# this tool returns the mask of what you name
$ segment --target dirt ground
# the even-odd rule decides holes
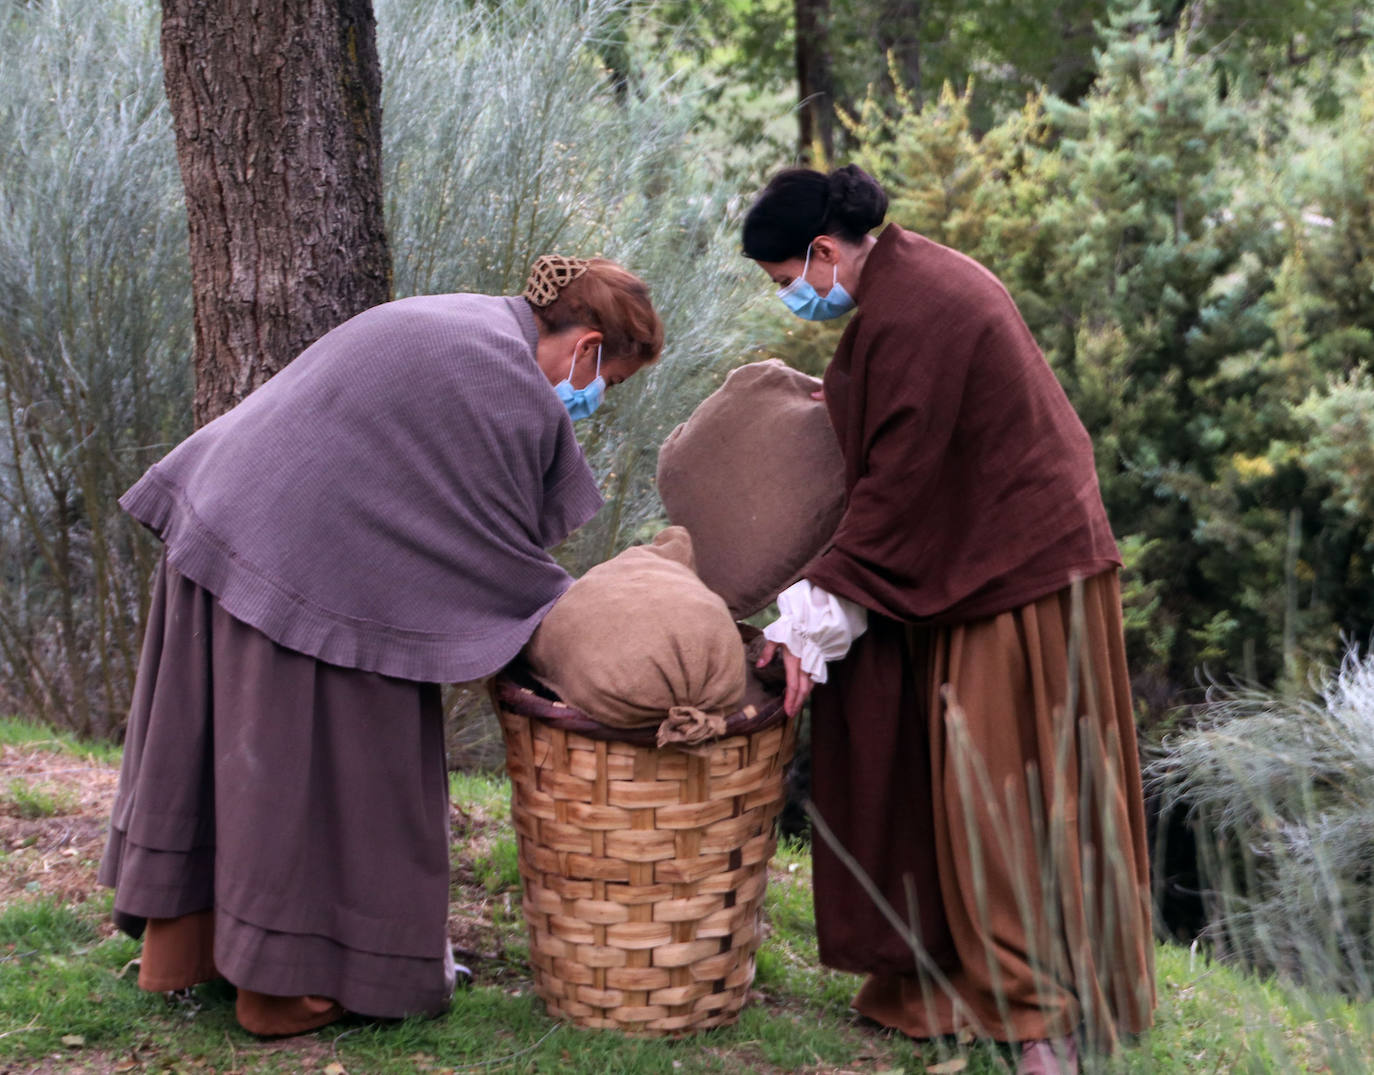
[[[103,848],[118,775],[115,767],[68,753],[28,745],[0,747],[0,908],[44,894],[75,905],[83,902],[96,892],[95,875]]]
[[[69,904],[81,904],[97,893],[96,875],[105,844],[109,818],[118,780],[118,768],[101,762],[26,744],[0,747],[0,910],[18,901],[48,896]],[[492,925],[491,900],[508,901],[508,895],[491,896],[477,878],[469,860],[482,851],[496,826],[478,811],[467,812],[454,803],[451,818],[454,863],[450,913],[450,936],[458,957],[492,964],[484,977],[499,976],[506,959],[504,934]],[[113,932],[113,925],[102,925],[107,935]]]
[[[0,745],[0,908],[45,896],[70,905],[82,904],[101,892],[96,879],[118,781],[118,767],[40,744]],[[493,900],[502,903],[506,923],[520,914],[518,900],[512,908],[509,894],[488,894],[470,863],[483,852],[500,826],[477,810],[467,812],[454,803],[451,819],[454,862],[450,909],[450,935],[457,959],[470,965],[483,983],[512,982],[528,974],[517,958],[508,958],[507,942],[519,933],[493,924]],[[48,1072],[144,1070],[157,1064],[155,1049],[146,1056],[131,1054],[112,1056],[92,1049],[79,1060],[47,1058],[13,1066],[0,1063],[0,1075],[41,1075]],[[328,1043],[307,1035],[296,1038],[251,1043],[241,1048],[244,1053],[287,1053],[297,1070],[327,1070],[332,1057]],[[99,917],[98,928],[105,937],[116,932],[107,915]]]
[[[101,893],[96,879],[118,780],[118,767],[47,745],[0,746],[0,911],[14,903],[45,896],[75,906]],[[509,832],[509,820],[488,817],[479,806],[453,804],[451,817],[452,861],[449,932],[456,959],[472,968],[479,983],[523,990],[530,986],[522,943],[524,935],[518,891],[489,892],[476,867],[487,858],[493,841]],[[55,1073],[163,1070],[157,1044],[150,1043],[120,1055],[87,1049],[79,1059],[54,1056],[9,1064],[0,1061],[0,1075],[49,1075]],[[294,1038],[248,1043],[239,1047],[241,1055],[286,1054],[278,1063],[299,1071],[343,1072],[328,1042],[312,1034]],[[116,932],[107,915],[97,916],[97,927],[105,937]],[[762,1004],[770,1001],[761,993],[754,996]]]

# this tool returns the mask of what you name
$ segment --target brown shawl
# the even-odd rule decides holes
[[[513,658],[571,579],[546,551],[595,514],[602,500],[563,406],[536,363],[537,328],[525,299],[462,294],[407,298],[368,310],[328,333],[246,400],[178,445],[121,498],[121,506],[165,541],[169,564],[216,596],[224,609],[281,645],[332,664],[413,680],[449,683],[489,676]]]
[[[1020,607],[1120,562],[1099,496],[1090,441],[1005,289],[990,272],[963,255],[891,225],[870,252],[857,289],[858,305],[824,378],[825,394],[846,462],[847,509],[831,544],[804,572],[814,583],[872,609],[869,628],[812,699],[813,796],[819,812],[900,914],[907,912],[906,876],[919,886],[921,932],[937,961],[949,958],[952,944],[939,894],[932,809],[931,706],[930,670],[908,652],[910,624],[959,624]],[[827,964],[851,971],[910,972],[913,956],[823,840],[815,843],[815,898],[821,957]],[[1005,735],[1018,736],[1015,712],[1007,710]],[[915,629],[927,638],[938,627]]]
[[[1074,575],[1089,576],[1121,563],[1098,492],[1091,442],[1006,290],[988,270],[958,253],[892,224],[882,233],[864,265],[856,296],[858,305],[823,379],[827,404],[845,456],[847,498],[845,514],[831,544],[804,571],[815,584],[890,617],[907,621],[960,622],[1015,608],[1066,585]]]

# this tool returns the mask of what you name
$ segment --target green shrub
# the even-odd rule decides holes
[[[114,4],[59,0],[55,3],[6,5],[0,12],[0,60],[8,84],[0,108],[0,315],[0,601],[0,705],[89,737],[111,735],[123,720],[137,656],[140,611],[156,553],[153,542],[123,516],[115,500],[143,469],[189,429],[191,311],[186,226],[158,53],[158,5],[147,0],[121,0]]]
[[[858,160],[889,186],[894,220],[978,258],[1006,282],[1094,440],[1103,496],[1126,563],[1123,583],[1129,660],[1149,709],[1160,715],[1205,668],[1300,683],[1307,664],[1337,657],[1340,633],[1362,634],[1374,626],[1374,577],[1369,570],[1374,524],[1358,462],[1369,449],[1358,381],[1327,390],[1328,379],[1369,370],[1374,313],[1369,234],[1374,212],[1374,90],[1358,70],[1348,75],[1350,104],[1339,121],[1320,122],[1294,86],[1277,80],[1250,96],[1219,94],[1212,55],[1198,53],[1188,28],[1161,40],[1148,11],[1123,9],[1103,31],[1096,84],[1077,104],[1037,96],[981,133],[970,123],[972,92],[949,89],[921,111],[899,93],[896,111],[871,95],[847,121],[864,146]]]
[[[0,704],[86,736],[115,736],[126,712],[156,544],[118,511],[117,498],[149,464],[190,431],[191,313],[184,207],[158,53],[158,5],[147,0],[62,0],[48,5],[8,5],[0,16],[0,53],[9,85],[0,113],[0,225],[0,503]],[[578,430],[609,503],[559,554],[579,572],[630,543],[660,512],[652,483],[657,445],[741,356],[737,319],[746,293],[725,203],[732,192],[693,148],[698,107],[691,79],[643,76],[631,95],[618,94],[600,56],[609,23],[633,14],[624,0],[461,6],[439,0],[380,0],[376,10],[385,82],[384,141],[387,212],[398,294],[462,289],[516,294],[535,255],[552,250],[616,257],[648,280],[668,328],[669,346],[657,367],[614,392],[601,414]]]
[[[667,343],[661,362],[613,392],[597,416],[579,425],[579,435],[608,500],[605,509],[559,552],[575,574],[632,543],[662,514],[653,484],[658,445],[742,357],[741,311],[758,288],[746,283],[726,203],[733,192],[710,168],[695,131],[698,86],[680,72],[655,76],[656,64],[636,61],[635,93],[618,95],[601,53],[611,27],[634,15],[624,0],[545,1],[468,8],[456,21],[448,5],[427,0],[382,0],[377,9],[383,71],[388,215],[398,293],[456,290],[519,293],[532,258],[549,251],[613,257],[646,279],[665,323]]]

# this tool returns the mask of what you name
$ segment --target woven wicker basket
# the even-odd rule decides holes
[[[694,753],[654,747],[654,729],[612,730],[504,675],[494,683],[492,692],[505,738],[535,987],[553,1016],[584,1027],[611,1028],[638,1035],[678,1035],[735,1021],[754,975],[768,862],[777,846],[773,824],[783,803],[785,770],[795,747],[796,721],[785,720],[778,698],[751,690],[755,700],[728,720],[726,736]]]

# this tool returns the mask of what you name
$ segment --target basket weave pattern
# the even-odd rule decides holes
[[[505,739],[535,988],[553,1016],[580,1025],[653,1035],[679,1034],[734,1022],[754,976],[768,863],[777,845],[773,824],[783,803],[785,770],[795,748],[796,720],[719,740],[698,754],[588,738],[516,712],[509,698],[497,703]]]

